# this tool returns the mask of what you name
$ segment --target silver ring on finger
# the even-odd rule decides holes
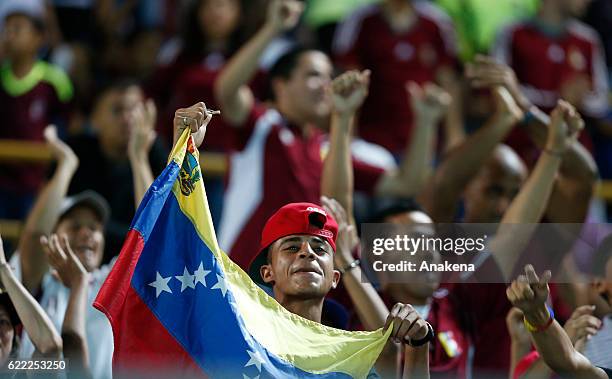
[[[187,117],[182,117],[182,120],[183,126],[188,127],[189,127],[189,118]]]

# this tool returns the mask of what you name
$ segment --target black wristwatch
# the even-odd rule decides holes
[[[409,345],[413,347],[419,347],[433,340],[435,336],[435,334],[433,328],[430,323],[426,322],[428,327],[428,332],[426,336],[421,339],[417,340],[415,340],[409,339]]]

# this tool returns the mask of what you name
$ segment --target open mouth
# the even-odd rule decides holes
[[[94,257],[95,253],[95,249],[93,246],[87,245],[81,245],[75,247],[75,252],[84,257],[85,258],[90,259]]]

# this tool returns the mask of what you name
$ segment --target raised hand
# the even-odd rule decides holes
[[[44,137],[50,149],[52,155],[57,161],[59,166],[65,166],[76,170],[79,164],[79,159],[71,148],[57,136],[57,129],[55,125],[48,125],[44,131]]]
[[[219,111],[209,111],[203,102],[200,102],[190,107],[178,109],[175,113],[175,116],[173,121],[174,127],[173,142],[173,146],[175,145],[183,131],[188,128],[190,129],[196,146],[197,148],[202,144],[206,131],[206,127],[212,118],[213,114],[219,114]]]
[[[520,344],[523,346],[527,346],[531,347],[531,340],[530,335],[528,331],[525,326],[523,313],[519,308],[513,307],[508,313],[506,317],[506,325],[510,336],[512,341]]]
[[[495,101],[495,112],[496,116],[508,123],[513,124],[518,122],[523,119],[524,113],[520,107],[519,107],[514,98],[510,93],[505,87],[498,86],[493,88],[493,93]]]
[[[271,0],[268,7],[267,22],[276,32],[282,32],[291,29],[297,25],[304,8],[304,6],[302,2],[295,0]]]
[[[506,88],[523,111],[527,111],[531,105],[527,98],[523,94],[520,89],[519,83],[515,73],[512,68],[505,64],[499,62],[490,56],[477,55],[474,61],[466,66],[465,74],[474,88],[493,88],[499,86]]]
[[[556,107],[551,113],[548,128],[548,135],[545,147],[546,150],[555,154],[560,154],[565,152],[576,140],[584,127],[584,122],[580,115],[572,105],[563,100],[559,100]]]
[[[393,324],[393,330],[390,337],[394,342],[412,345],[416,342],[422,340],[428,336],[430,326],[418,313],[410,304],[396,303],[393,307],[387,318],[385,325],[383,329],[387,329],[392,322]]]
[[[451,103],[451,96],[444,90],[440,87],[432,83],[427,83],[423,86],[419,86],[416,82],[411,81],[406,84],[406,89],[410,96],[410,103],[412,110],[416,117],[430,120],[436,124],[446,113]]]
[[[41,244],[51,267],[55,270],[57,276],[65,286],[71,289],[78,285],[86,284],[89,274],[73,251],[66,236],[62,234],[60,243],[60,238],[57,234],[53,234],[48,238],[44,236],[41,239]]]
[[[147,157],[150,150],[156,137],[156,133],[154,129],[157,117],[157,110],[153,100],[148,100],[144,103],[139,103],[133,113],[132,123],[128,143],[128,155],[132,158],[138,158]]]
[[[575,309],[570,318],[564,325],[564,329],[574,345],[575,348],[580,351],[584,348],[586,341],[598,332],[601,325],[601,320],[591,314],[595,311],[595,306],[589,305],[585,305]]]
[[[353,115],[363,103],[368,93],[370,74],[369,70],[360,71],[354,70],[346,72],[334,79],[331,85],[331,91],[334,108],[337,113],[343,115]]]
[[[525,265],[525,275],[520,275],[507,289],[506,293],[509,300],[513,305],[525,313],[536,311],[544,307],[546,301],[549,295],[549,290],[548,283],[551,277],[551,272],[546,270],[540,278],[536,273],[532,265]]]
[[[321,200],[324,210],[335,219],[338,225],[338,233],[336,243],[336,252],[334,255],[334,262],[337,267],[345,267],[353,261],[352,253],[359,243],[359,238],[355,226],[351,224],[350,219],[346,212],[346,211],[338,201],[322,196]]]

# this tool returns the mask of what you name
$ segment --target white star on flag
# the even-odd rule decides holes
[[[224,297],[227,291],[227,288],[225,280],[221,275],[217,274],[217,278],[218,282],[210,289],[220,289],[222,293],[222,294]]]
[[[156,274],[156,279],[155,281],[148,284],[150,286],[154,287],[156,290],[156,298],[158,298],[163,291],[170,293],[172,293],[168,285],[168,283],[171,279],[172,277],[163,278],[158,271]]]
[[[183,275],[179,276],[175,276],[175,278],[181,282],[181,292],[183,292],[186,288],[190,288],[195,289],[194,276],[194,275],[189,274],[189,272],[185,266],[184,270]]]
[[[250,357],[249,361],[246,363],[244,367],[247,367],[252,365],[256,366],[259,371],[261,372],[261,366],[264,361],[261,357],[257,351],[253,352],[247,350],[247,352]]]
[[[205,278],[211,271],[203,269],[203,263],[201,262],[198,268],[194,273],[195,280],[195,284],[196,286],[199,282],[200,283],[205,287],[207,286]]]

